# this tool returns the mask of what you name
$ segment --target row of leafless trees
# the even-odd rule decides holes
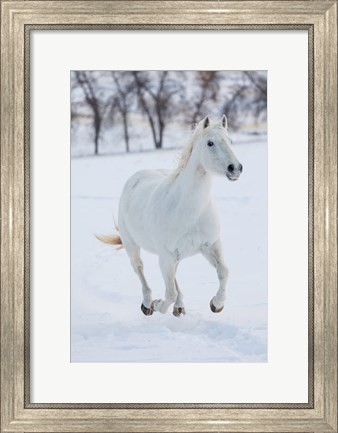
[[[125,147],[126,151],[130,152],[130,131],[133,114],[137,113],[147,121],[155,149],[162,148],[165,128],[174,116],[185,122],[193,123],[197,122],[207,114],[220,115],[225,112],[233,129],[239,128],[248,116],[252,119],[262,119],[266,118],[267,102],[267,79],[265,71],[109,71],[73,71],[71,77],[71,105],[72,125],[84,116],[90,117],[92,121],[95,154],[99,153],[100,137],[104,123],[122,122]]]

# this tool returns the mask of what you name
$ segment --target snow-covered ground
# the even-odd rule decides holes
[[[140,309],[142,298],[140,282],[130,266],[129,260],[124,250],[116,251],[111,247],[96,240],[94,233],[108,234],[113,232],[113,215],[117,217],[119,196],[127,178],[140,168],[174,168],[177,161],[177,151],[171,150],[150,151],[123,155],[72,158],[71,270],[71,362],[267,362],[267,304],[268,300],[267,283],[267,145],[264,136],[259,142],[256,137],[254,142],[243,140],[233,148],[244,167],[243,173],[238,182],[230,182],[225,178],[214,178],[213,193],[221,216],[222,238],[226,262],[230,271],[225,308],[220,314],[210,312],[209,301],[216,292],[218,285],[216,272],[200,254],[182,261],[178,269],[177,278],[183,292],[187,314],[178,318],[173,316],[170,309],[166,315],[155,313],[149,317],[144,316]],[[142,252],[146,276],[156,299],[164,296],[164,286],[156,256]]]

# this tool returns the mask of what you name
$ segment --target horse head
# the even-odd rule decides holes
[[[196,142],[193,147],[199,152],[200,163],[206,172],[208,172],[223,176],[226,175],[229,180],[234,181],[238,179],[243,169],[242,165],[238,160],[231,148],[231,140],[228,131],[226,115],[223,115],[220,121],[215,122],[211,120],[209,116],[206,116],[197,126]]]

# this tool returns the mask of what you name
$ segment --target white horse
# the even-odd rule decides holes
[[[223,310],[225,299],[225,289],[228,276],[228,270],[224,263],[220,235],[220,222],[211,195],[211,180],[213,174],[225,176],[233,182],[238,179],[242,171],[242,166],[231,149],[226,117],[225,114],[219,122],[212,122],[208,116],[196,125],[189,142],[184,149],[176,171],[158,170],[140,170],[129,178],[125,185],[120,199],[118,220],[120,236],[97,236],[101,241],[125,248],[132,265],[142,284],[143,299],[141,310],[147,316],[152,315],[155,310],[165,314],[174,302],[173,315],[178,316],[185,313],[182,293],[175,277],[178,264],[185,258],[200,253],[216,268],[219,281],[219,289],[210,302],[210,307],[214,314]],[[159,263],[166,287],[164,299],[153,300],[152,291],[145,278],[143,271],[143,263],[140,256],[140,247],[159,256]]]

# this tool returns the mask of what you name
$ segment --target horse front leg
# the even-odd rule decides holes
[[[178,295],[178,291],[176,286],[175,277],[176,270],[177,264],[176,260],[168,254],[161,256],[159,261],[160,267],[165,284],[166,289],[165,292],[165,298],[155,300],[152,304],[152,308],[154,311],[158,311],[164,314],[167,312],[170,305],[177,301]]]
[[[211,311],[215,313],[221,312],[223,310],[226,296],[225,290],[229,272],[228,273],[228,269],[224,263],[222,248],[220,241],[216,241],[213,245],[202,245],[201,251],[203,255],[216,269],[219,281],[219,288],[215,296],[211,299],[210,304]]]

